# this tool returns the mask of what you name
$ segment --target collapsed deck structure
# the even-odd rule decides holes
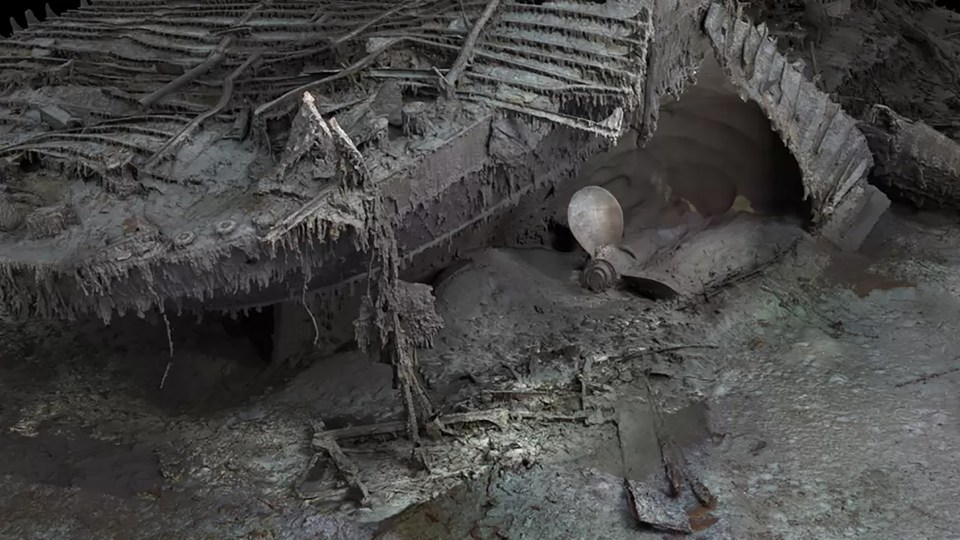
[[[887,203],[865,180],[873,159],[856,123],[778,52],[764,25],[755,26],[734,9],[707,1],[575,0],[411,0],[403,2],[266,0],[223,3],[103,0],[20,31],[0,44],[0,156],[4,165],[0,203],[0,299],[10,312],[25,316],[68,317],[164,311],[234,310],[303,299],[308,292],[330,306],[365,288],[377,223],[387,223],[398,254],[397,268],[406,279],[418,279],[450,263],[456,251],[511,236],[513,240],[544,234],[556,186],[575,177],[582,164],[633,128],[644,142],[655,134],[660,101],[681,94],[707,56],[713,57],[742,98],[757,103],[799,165],[815,231],[845,248],[856,248]]]

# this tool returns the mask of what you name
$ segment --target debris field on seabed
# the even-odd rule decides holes
[[[949,502],[957,498],[956,364],[958,209],[960,15],[928,1],[776,0],[738,4],[695,0],[343,2],[320,10],[295,2],[246,2],[217,6],[103,0],[15,32],[0,43],[2,193],[0,205],[0,537],[632,538],[677,535],[711,538],[946,538],[960,529]],[[270,362],[255,341],[270,334]],[[581,194],[584,214],[566,204]],[[556,39],[576,41],[579,54]]]

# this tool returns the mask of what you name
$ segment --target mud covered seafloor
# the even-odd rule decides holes
[[[0,361],[0,534],[7,538],[628,538],[664,536],[639,524],[624,484],[663,487],[662,440],[679,447],[686,476],[702,481],[718,501],[704,508],[689,492],[672,502],[699,538],[953,538],[960,532],[955,502],[960,495],[959,331],[960,223],[933,215],[887,215],[862,256],[837,256],[811,241],[757,279],[726,290],[699,306],[658,305],[623,293],[589,296],[576,286],[576,255],[537,251],[489,251],[438,286],[439,310],[448,323],[435,349],[421,355],[431,395],[449,418],[475,413],[486,420],[447,426],[427,439],[422,454],[429,470],[415,468],[409,445],[383,424],[375,436],[340,441],[370,498],[360,506],[357,491],[310,443],[321,419],[329,429],[385,423],[399,413],[388,367],[370,364],[362,354],[351,350],[283,375],[269,369],[249,342],[212,322],[172,321],[174,358],[162,390],[158,388],[169,359],[166,327],[142,320],[112,325],[5,324]],[[655,407],[663,408],[659,429]]]

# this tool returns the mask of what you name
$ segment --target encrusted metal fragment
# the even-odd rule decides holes
[[[338,161],[338,167],[342,181],[342,187],[349,189],[363,189],[369,185],[370,179],[370,171],[363,156],[352,139],[341,127],[335,117],[330,124],[332,138]]]
[[[432,286],[424,284],[399,281],[396,286],[393,308],[400,314],[400,323],[404,333],[413,345],[419,348],[432,348],[434,340],[443,326],[443,321],[436,311]],[[363,350],[373,347],[379,342],[381,329],[377,326],[376,317],[371,299],[367,297],[362,305],[360,314],[355,324],[357,340]]]
[[[277,217],[271,213],[261,213],[253,217],[253,222],[255,226],[261,231],[273,226],[277,222]]]
[[[215,229],[218,234],[222,236],[226,236],[233,232],[237,227],[237,221],[230,219],[228,220],[224,220],[217,223]]]
[[[873,179],[879,185],[919,204],[940,207],[960,208],[960,144],[922,122],[915,122],[901,116],[886,106],[874,104],[860,128],[866,136],[877,164],[873,171]]]
[[[11,232],[16,230],[22,226],[25,215],[23,208],[9,200],[6,195],[0,195],[0,231],[7,232]]]
[[[431,133],[434,129],[433,123],[428,115],[428,105],[421,101],[415,101],[403,105],[402,110],[402,127],[405,135],[409,136],[412,135],[422,136]]]
[[[379,141],[385,137],[389,123],[388,117],[375,111],[370,103],[362,103],[343,114],[337,116],[337,121],[356,146],[361,146],[367,143]]]
[[[81,121],[62,108],[54,105],[49,105],[40,109],[40,115],[44,122],[54,129],[60,130],[77,127],[81,125]]]
[[[624,483],[629,497],[632,512],[640,524],[659,530],[676,533],[689,533],[693,532],[688,515],[680,502],[669,498],[659,490],[645,484],[626,479]]]
[[[186,247],[192,244],[196,239],[196,234],[191,231],[184,231],[176,236],[173,241],[174,245],[180,248]]]
[[[607,260],[595,258],[589,261],[581,274],[581,283],[587,289],[593,292],[603,292],[611,288],[617,284],[619,280],[619,275],[613,265]]]
[[[50,238],[57,236],[63,232],[71,225],[77,223],[76,215],[67,205],[59,205],[55,206],[37,208],[27,215],[25,220],[28,232],[30,237],[36,239]]]
[[[330,167],[335,159],[332,154],[333,146],[330,128],[317,108],[315,96],[308,92],[303,92],[301,105],[293,121],[285,148],[278,164],[266,177],[260,180],[260,192],[270,191],[274,186],[286,184],[297,179],[291,170],[309,155],[310,159],[310,169]]]

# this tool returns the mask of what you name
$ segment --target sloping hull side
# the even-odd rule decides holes
[[[744,98],[757,102],[800,166],[807,195],[812,201],[814,223],[821,234],[842,248],[857,249],[890,203],[875,187],[867,184],[867,176],[873,165],[873,157],[866,140],[854,120],[813,83],[804,78],[801,66],[792,64],[779,52],[765,25],[754,26],[737,12],[733,12],[718,4],[712,4],[706,16],[703,28],[709,37],[717,58]]]

